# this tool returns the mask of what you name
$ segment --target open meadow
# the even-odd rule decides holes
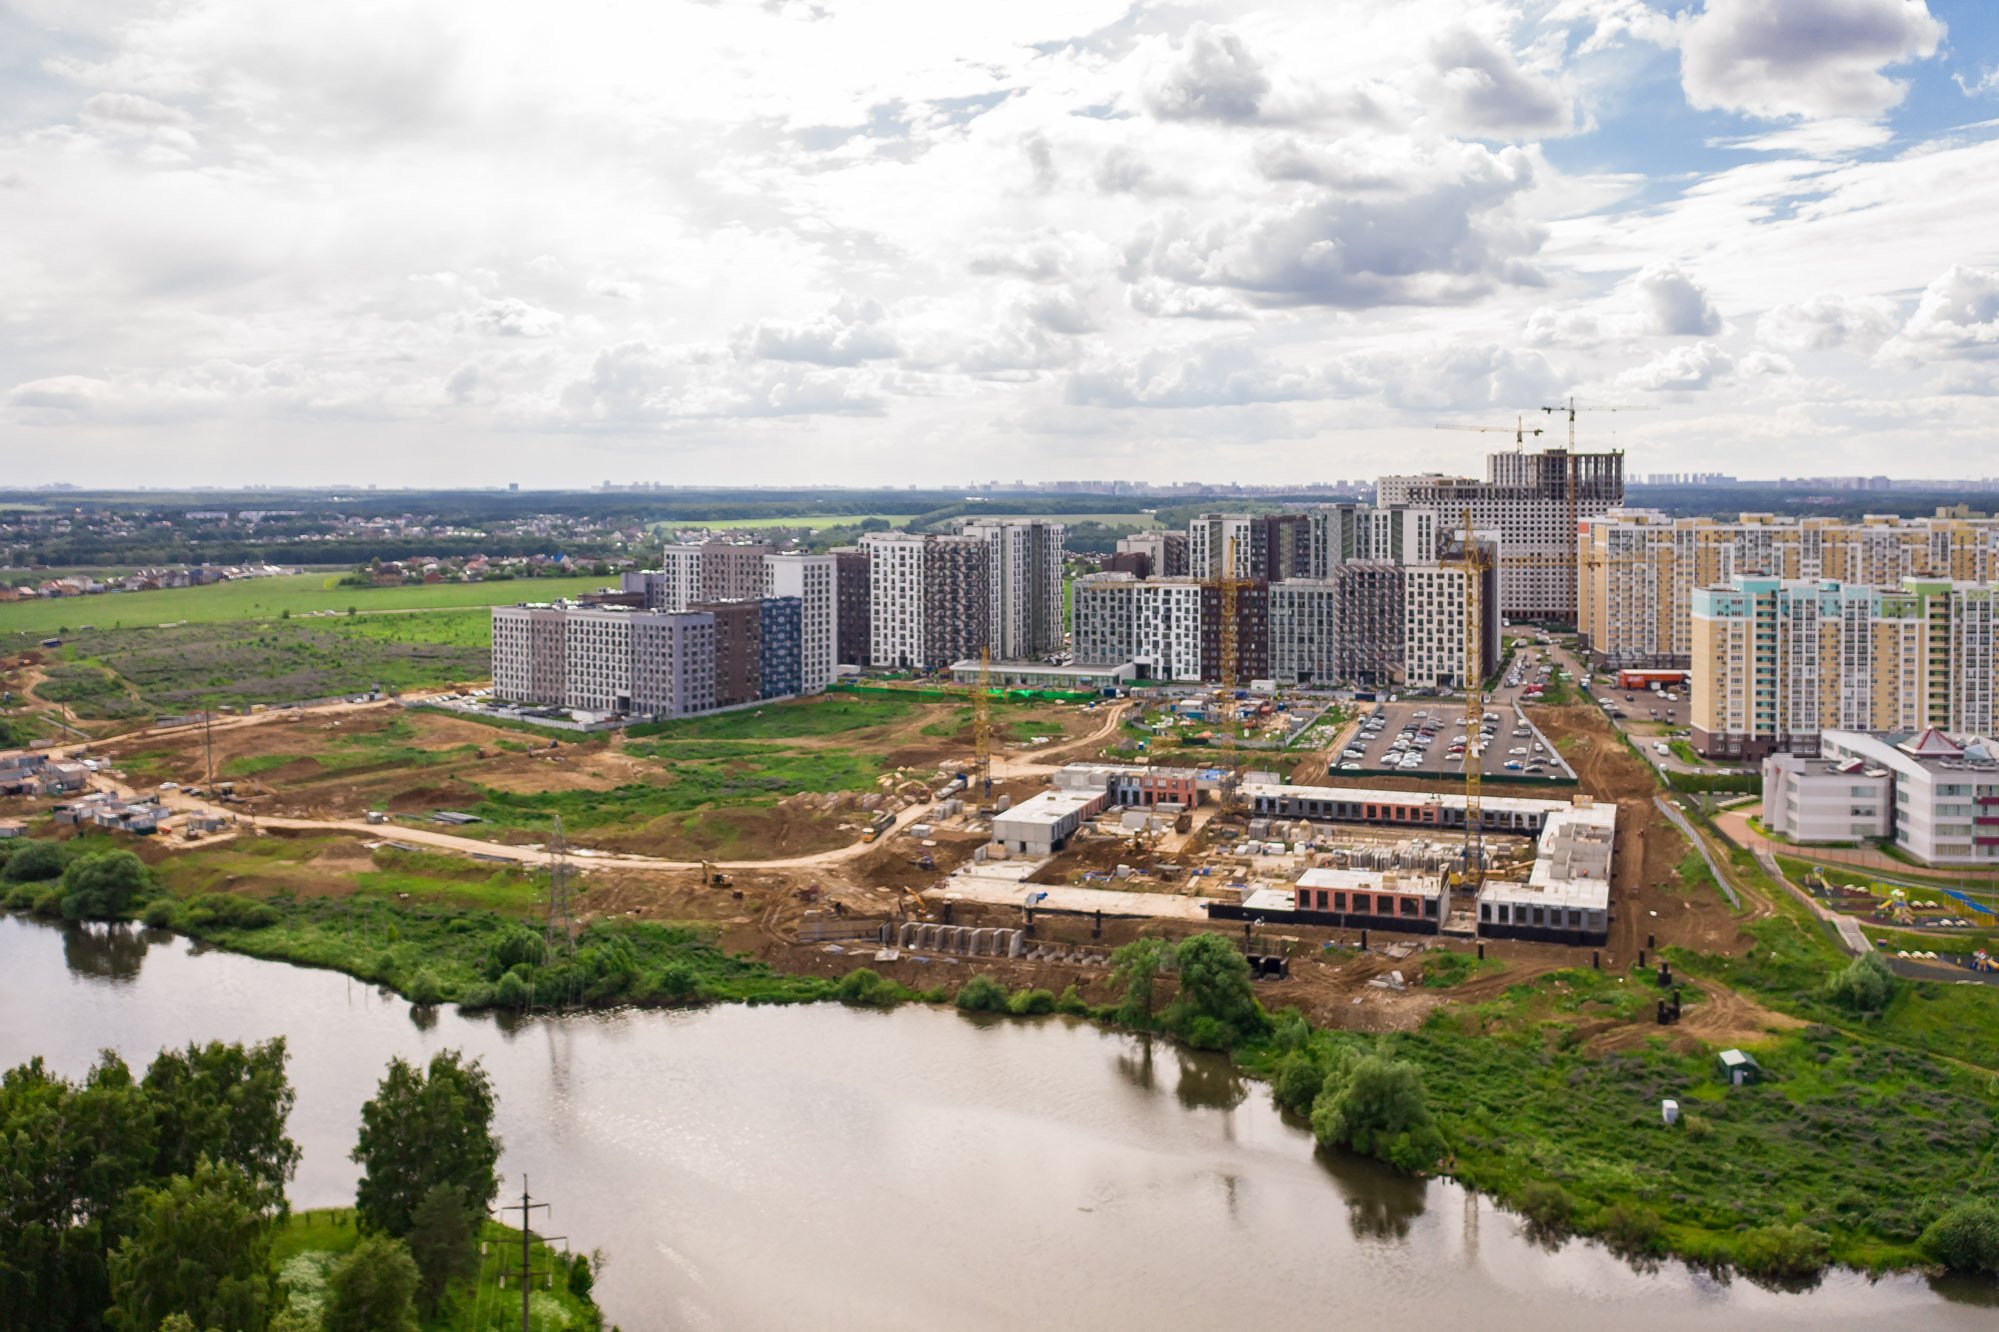
[[[596,577],[545,578],[377,587],[340,586],[341,572],[324,572],[230,581],[199,587],[0,603],[0,650],[30,646],[30,642],[91,626],[100,629],[150,626],[182,622],[212,624],[242,621],[254,622],[326,612],[341,614],[484,607],[573,596],[602,587],[608,580]]]
[[[832,694],[748,710],[588,736],[495,725],[455,712],[417,708],[320,715],[214,732],[214,778],[233,782],[250,812],[293,818],[361,820],[371,810],[424,823],[438,811],[468,814],[479,820],[454,832],[515,844],[545,844],[559,816],[567,839],[578,847],[680,859],[760,859],[813,854],[852,843],[871,816],[865,797],[919,792],[937,784],[940,765],[969,757],[972,710],[958,698],[932,691]],[[192,729],[111,744],[106,751],[135,786],[204,781],[208,758],[200,731]],[[1061,737],[1072,705],[1007,702],[995,704],[995,729],[1003,741],[1018,736]]]

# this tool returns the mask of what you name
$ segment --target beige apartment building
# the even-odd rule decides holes
[[[1612,666],[1688,668],[1694,651],[1691,606],[1696,588],[1724,586],[1737,575],[1792,581],[1829,581],[1871,587],[1897,587],[1910,577],[1979,584],[1999,578],[1999,520],[1944,516],[1908,519],[1895,516],[1867,516],[1858,521],[1745,513],[1732,520],[1669,517],[1655,510],[1619,509],[1580,522],[1578,629],[1586,649],[1600,661]]]
[[[1933,726],[1955,733],[1992,734],[1999,719],[1994,704],[1999,659],[1994,650],[1996,588],[1989,583],[1903,578],[1899,587],[1881,588],[1829,580],[1794,580],[1736,575],[1726,585],[1693,589],[1689,619],[1690,721],[1692,745],[1704,755],[1757,759],[1777,750],[1816,753],[1821,731],[1910,732]]]

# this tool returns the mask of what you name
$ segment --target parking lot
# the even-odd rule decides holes
[[[1686,693],[1679,689],[1657,692],[1641,689],[1620,689],[1615,686],[1615,677],[1613,673],[1599,676],[1593,692],[1598,699],[1608,705],[1606,710],[1613,718],[1641,725],[1635,734],[1644,734],[1643,724],[1655,723],[1676,731],[1688,725],[1689,703]]]
[[[1385,773],[1453,779],[1463,776],[1467,756],[1478,751],[1483,775],[1573,781],[1574,775],[1546,738],[1509,702],[1492,701],[1477,720],[1467,716],[1462,702],[1428,699],[1364,705],[1360,728],[1345,751],[1334,760],[1333,774],[1346,777]]]

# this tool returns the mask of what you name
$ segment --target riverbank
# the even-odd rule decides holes
[[[330,1272],[362,1239],[353,1208],[319,1208],[291,1213],[279,1228],[272,1242],[272,1275],[287,1298],[287,1307],[309,1321],[316,1318],[324,1300]],[[510,1320],[520,1309],[520,1281],[506,1278],[522,1269],[522,1233],[520,1229],[487,1220],[478,1234],[477,1272],[450,1281],[434,1313],[418,1316],[419,1332],[489,1332],[503,1314]],[[603,1326],[604,1318],[591,1296],[595,1271],[588,1256],[545,1245],[530,1236],[527,1257],[529,1269],[546,1275],[530,1293],[529,1325],[540,1332],[590,1332]]]
[[[838,1332],[945,1325],[983,1332],[1034,1326],[1278,1324],[1303,1308],[1339,1307],[1353,1321],[1475,1322],[1493,1332],[1611,1323],[1630,1332],[1669,1332],[1695,1322],[1832,1332],[1902,1325],[1971,1331],[1991,1318],[1990,1294],[1912,1276],[1870,1278],[1836,1267],[1806,1294],[1723,1280],[1665,1258],[1632,1263],[1593,1241],[1552,1238],[1447,1179],[1409,1177],[1347,1152],[1325,1152],[1227,1057],[1061,1015],[1023,1021],[908,1004],[880,1010],[825,1003],[584,1012],[526,1018],[419,1007],[333,972],[282,966],[153,931],[0,919],[0,1064],[43,1052],[65,1076],[80,1077],[107,1046],[134,1060],[177,1042],[290,1040],[298,1099],[290,1123],[304,1154],[290,1193],[297,1208],[335,1206],[354,1197],[356,1109],[393,1057],[420,1065],[445,1049],[478,1059],[495,1080],[504,1178],[526,1177],[555,1210],[535,1225],[607,1251],[595,1294],[607,1317],[628,1326],[815,1326]],[[910,1261],[943,1237],[948,1263]]]
[[[1417,1031],[1377,1036],[1309,1028],[1304,1048],[1329,1061],[1341,1051],[1381,1053],[1419,1069],[1446,1151],[1440,1170],[1531,1218],[1541,1231],[1595,1236],[1633,1259],[1668,1255],[1777,1284],[1809,1282],[1830,1263],[1876,1272],[1925,1268],[1922,1232],[1964,1189],[1989,1184],[1998,1135],[1988,1074],[1856,1031],[1792,1019],[1753,1045],[1768,1082],[1730,1088],[1701,1042],[1648,1034],[1644,1024],[1661,992],[1651,971],[1621,972],[1559,971],[1437,1010]],[[360,898],[252,901],[215,894],[182,901],[156,899],[145,917],[215,948],[341,972],[425,1003],[507,1011],[842,1001],[863,1008],[952,1001],[962,986],[916,990],[862,969],[836,977],[791,975],[723,950],[703,931],[641,922],[601,921],[582,931],[572,954],[550,958],[542,936],[514,917]],[[980,1008],[1029,1014],[1057,1011],[1116,1024],[1119,1007],[1080,995],[999,988]],[[1245,1072],[1269,1080],[1299,1047],[1296,1019],[1233,1050]],[[1690,993],[1689,1026],[1702,1027],[1702,1008],[1742,1010],[1737,996],[1718,988],[1710,998]],[[1660,1107],[1671,1098],[1683,1108],[1678,1125],[1665,1124]]]

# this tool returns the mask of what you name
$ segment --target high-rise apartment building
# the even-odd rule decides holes
[[[1120,555],[1141,555],[1148,561],[1144,572],[1138,576],[1168,578],[1189,576],[1188,535],[1182,532],[1156,529],[1136,533],[1118,539],[1115,551]]]
[[[871,578],[869,553],[865,547],[840,547],[831,551],[835,562],[836,612],[836,660],[840,666],[866,667],[871,661]]]
[[[1355,504],[1320,506],[1305,514],[1309,532],[1309,577],[1329,579],[1340,565],[1353,560],[1384,561],[1397,564],[1416,564],[1434,560],[1447,525],[1441,525],[1436,511],[1401,505],[1384,507]]]
[[[1821,731],[1907,732],[1933,726],[1957,733],[1992,734],[1999,716],[1993,708],[1999,661],[1993,642],[1999,590],[1993,584],[1905,578],[1896,589],[1827,581],[1735,575],[1726,586],[1695,588],[1691,603],[1690,723],[1694,748],[1710,756],[1758,758],[1778,749],[1815,753]]]
[[[1103,573],[1077,579],[1073,585],[1073,645],[1076,662],[1086,665],[1138,664],[1142,678],[1185,681],[1202,680],[1203,630],[1202,623],[1203,585],[1190,579],[1137,579],[1126,573]]]
[[[658,570],[627,572],[622,579],[623,591],[644,594],[646,610],[679,611],[701,602],[754,599],[765,595],[765,557],[772,553],[772,547],[761,543],[705,542],[664,546]]]
[[[875,666],[937,670],[963,659],[976,658],[991,647],[991,570],[989,545],[979,537],[871,533],[861,540],[869,555],[870,584],[871,660]]]
[[[1059,523],[1035,519],[1002,521],[970,520],[961,525],[961,536],[984,542],[987,552],[991,654],[995,660],[1025,660],[1059,652],[1064,644],[1062,597],[1065,527]]]
[[[764,561],[765,581],[760,595],[764,597],[797,599],[800,612],[798,686],[789,692],[811,694],[822,692],[833,680],[837,671],[839,619],[837,556],[830,554],[781,553],[767,556]]]
[[[1499,589],[1499,575],[1488,544],[1483,572],[1473,573],[1462,566],[1462,540],[1454,538],[1438,561],[1403,567],[1405,682],[1411,688],[1463,688],[1467,681],[1466,633],[1475,626],[1479,636],[1472,658],[1481,679],[1491,675],[1498,665],[1501,639],[1500,617],[1495,612]],[[1467,601],[1477,597],[1476,626],[1469,624]]]
[[[1232,559],[1235,578],[1246,580],[1257,576],[1259,537],[1266,535],[1266,530],[1253,516],[1238,514],[1203,514],[1190,522],[1188,532],[1189,576],[1199,580],[1210,580],[1220,577],[1224,559]]]
[[[1292,578],[1268,585],[1269,622],[1269,677],[1282,684],[1327,684],[1341,681],[1339,654],[1338,586],[1334,581]]]
[[[1745,513],[1732,520],[1670,517],[1652,509],[1618,509],[1581,523],[1581,599],[1577,623],[1586,648],[1606,665],[1687,667],[1693,650],[1690,608],[1695,588],[1723,585],[1737,575],[1892,587],[1913,576],[1963,582],[1999,582],[1999,519],[1868,517],[1855,521]]]
[[[1559,448],[1535,452],[1506,452],[1489,455],[1486,480],[1435,475],[1382,477],[1377,488],[1378,505],[1431,509],[1442,516],[1447,529],[1462,528],[1464,511],[1469,510],[1474,531],[1494,534],[1499,542],[1501,614],[1514,619],[1572,622],[1577,614],[1576,532],[1582,520],[1602,514],[1624,502],[1623,453],[1575,453]]]
[[[1226,601],[1223,590],[1215,584],[1201,585],[1200,640],[1200,680],[1230,683],[1236,687],[1247,687],[1252,680],[1270,678],[1270,608],[1269,585],[1259,578],[1237,584],[1234,596],[1234,616],[1236,628],[1232,661],[1225,658],[1224,626]]]

